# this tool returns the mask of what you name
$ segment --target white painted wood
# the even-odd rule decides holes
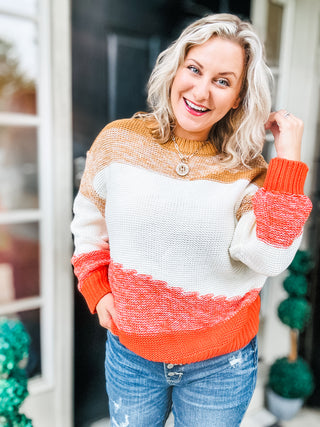
[[[6,126],[27,127],[34,127],[39,125],[40,124],[40,120],[39,116],[35,115],[26,114],[18,113],[0,113],[0,126]]]
[[[72,106],[71,71],[71,0],[51,0],[52,56],[52,86],[53,102],[52,106],[53,120],[53,126],[52,130],[54,167],[53,172],[53,198],[54,236],[54,290],[56,303],[54,312],[55,326],[54,336],[55,350],[55,398],[54,402],[55,410],[55,427],[69,427],[73,425],[73,332],[73,296],[74,282],[70,260],[73,248],[70,230],[70,225],[72,214],[73,188],[72,175]]]
[[[25,402],[23,409],[33,421],[35,427],[69,427],[73,426],[72,413],[72,387],[73,299],[73,279],[70,261],[72,250],[72,242],[69,227],[72,209],[72,145],[71,122],[71,60],[70,35],[71,29],[70,0],[40,0],[39,5],[40,75],[38,95],[39,114],[40,203],[41,207],[40,236],[42,248],[41,263],[41,293],[42,297],[41,304],[42,378],[30,380],[30,395]]]
[[[16,224],[20,223],[37,222],[41,219],[42,215],[41,211],[39,210],[35,210],[29,209],[31,210],[22,210],[3,212],[0,213],[0,224]]]
[[[5,8],[1,7],[0,8],[0,15],[5,15],[11,17],[17,18],[28,19],[36,22],[38,17],[30,13],[20,13],[12,11],[6,10]],[[40,1],[42,0],[38,0]]]
[[[42,298],[40,297],[29,297],[31,298],[27,298],[15,300],[0,305],[0,316],[3,316],[7,314],[14,314],[21,311],[27,310],[31,310],[39,308],[42,304]]]

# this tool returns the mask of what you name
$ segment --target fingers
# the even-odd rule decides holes
[[[303,121],[284,109],[283,109],[270,113],[268,120],[265,125],[265,130],[270,130],[273,134],[275,142],[275,146],[278,156],[290,160],[300,160],[301,145],[303,130]]]
[[[99,315],[98,313],[99,322],[100,326],[101,326],[106,329],[111,330],[112,322],[112,318],[108,312],[106,311],[102,313]]]
[[[116,323],[116,317],[117,319],[116,311],[114,305],[114,300],[113,295],[110,293],[101,298],[98,303],[96,307],[96,311],[98,316],[100,325],[105,328],[111,330],[113,323]]]
[[[286,126],[290,127],[293,125],[295,126],[303,129],[303,121],[295,116],[291,113],[286,110],[282,109],[277,111],[270,113],[268,120],[265,125],[266,130],[267,129],[271,129],[274,124],[275,126],[275,124],[279,127]]]

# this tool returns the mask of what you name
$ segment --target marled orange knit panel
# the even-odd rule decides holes
[[[267,191],[263,188],[257,191],[253,199],[253,205],[257,223],[256,232],[258,238],[268,244],[278,247],[289,247],[297,237],[301,235],[303,227],[312,209],[312,203],[308,197],[300,194],[284,194]]]
[[[125,269],[120,265],[111,261],[109,267],[110,286],[115,300],[115,304],[118,315],[118,327],[125,332],[144,335],[149,335],[176,331],[201,329],[228,321],[240,311],[252,304],[256,299],[261,289],[253,289],[242,295],[238,295],[228,298],[223,295],[214,295],[210,294],[202,295],[195,291],[185,291],[181,288],[169,286],[166,282],[153,279],[150,275],[140,274],[133,270]]]
[[[110,250],[98,250],[94,251],[88,253],[84,253],[77,256],[72,257],[71,261],[74,267],[74,272],[80,282],[84,280],[91,272],[110,263]]]

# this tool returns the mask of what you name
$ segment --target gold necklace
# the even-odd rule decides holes
[[[178,175],[180,176],[184,176],[188,174],[190,170],[190,166],[188,164],[189,160],[201,150],[209,141],[205,141],[196,151],[188,155],[182,154],[179,149],[179,147],[175,139],[175,137],[173,133],[172,138],[173,142],[176,149],[180,158],[180,163],[176,166],[175,170]]]

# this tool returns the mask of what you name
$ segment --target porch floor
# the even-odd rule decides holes
[[[269,413],[266,409],[262,409],[248,413],[242,423],[240,427],[299,427],[303,426],[314,427],[320,427],[320,410],[311,409],[307,408],[303,408],[293,419],[289,421],[285,421],[277,422],[273,415]],[[110,427],[110,423],[109,419],[104,419],[94,423],[89,427]],[[173,418],[174,416],[170,415],[165,427],[174,427]]]

